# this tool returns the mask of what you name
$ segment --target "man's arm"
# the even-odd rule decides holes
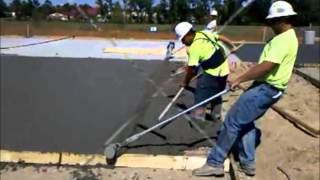
[[[272,70],[277,64],[271,62],[265,61],[251,68],[243,74],[241,75],[237,78],[233,80],[228,80],[228,84],[229,84],[231,89],[233,89],[241,83],[244,82],[252,80],[255,80],[263,76]]]
[[[230,49],[231,47],[231,51],[236,48],[236,47],[230,39],[222,35],[221,36],[220,34],[218,39],[220,40],[228,46],[229,46]]]
[[[195,75],[196,77],[196,72],[195,67],[191,66],[187,66],[186,71],[186,73],[184,81],[182,86],[185,87],[187,87],[189,84],[191,80]]]

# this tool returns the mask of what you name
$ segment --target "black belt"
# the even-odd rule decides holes
[[[262,84],[264,84],[268,86],[269,87],[274,90],[283,92],[284,90],[278,88],[266,82],[260,82],[256,81],[252,84],[255,86]]]

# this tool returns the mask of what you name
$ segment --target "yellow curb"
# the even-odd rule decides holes
[[[62,153],[61,164],[74,165],[93,165],[102,164],[106,164],[106,161],[105,156],[98,154],[82,154],[66,153]]]
[[[166,169],[186,169],[187,160],[186,157],[180,156],[174,156],[158,155],[152,156],[154,155],[134,154],[129,154],[119,157],[116,166],[140,167],[146,168],[151,167],[149,168]]]
[[[192,170],[201,167],[206,161],[206,156],[181,156],[159,155],[137,154],[125,154],[118,157],[117,162],[114,166],[119,167],[146,168],[164,169],[185,170]],[[87,154],[61,153],[61,159],[59,159],[60,155],[59,153],[45,153],[33,151],[34,152],[28,151],[19,152],[4,150],[0,150],[0,162],[18,162],[22,161],[28,163],[42,164],[46,164],[53,163],[51,164],[72,165],[101,165],[106,164],[106,160],[104,155],[98,154]],[[229,166],[230,162],[228,158],[224,163],[225,171],[229,173]]]
[[[20,162],[22,161],[26,163],[46,164],[52,163],[53,164],[57,164],[59,161],[59,153],[50,153],[34,152],[22,151],[24,152],[19,152],[4,150],[0,150],[0,161],[3,162]]]

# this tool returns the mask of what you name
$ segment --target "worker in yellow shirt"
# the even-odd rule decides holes
[[[285,1],[276,1],[271,6],[269,10],[269,14],[266,18],[268,25],[273,29],[275,36],[266,44],[260,57],[259,63],[251,68],[246,72],[234,79],[228,79],[228,83],[232,89],[245,81],[254,80],[253,84],[241,95],[237,101],[228,112],[220,129],[216,144],[211,150],[207,158],[206,164],[192,173],[197,176],[209,176],[211,175],[220,176],[224,175],[223,166],[223,162],[233,147],[238,157],[240,164],[240,168],[247,176],[255,176],[255,149],[259,140],[260,135],[259,131],[255,126],[255,121],[265,113],[273,104],[277,102],[286,88],[291,77],[297,54],[298,46],[298,40],[292,25],[292,16],[296,15],[291,5]]]
[[[223,90],[226,86],[226,82],[229,72],[228,62],[226,60],[226,55],[222,46],[219,41],[221,40],[233,49],[236,49],[232,42],[223,36],[206,31],[200,31],[196,32],[193,28],[192,24],[185,22],[178,23],[175,28],[175,31],[179,39],[183,44],[187,46],[188,60],[186,71],[186,75],[182,86],[187,87],[191,79],[197,74],[199,69],[202,69],[201,75],[197,78],[197,82],[194,99],[195,104],[196,104]],[[205,112],[207,104],[206,104],[192,112],[193,118],[198,119],[205,120]],[[211,102],[211,107],[218,106],[222,105],[222,97],[216,99]],[[216,112],[213,118],[220,118],[221,112]]]

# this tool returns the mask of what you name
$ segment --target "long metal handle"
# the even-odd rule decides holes
[[[240,41],[239,45],[233,50],[236,51],[240,49],[245,43],[245,41]],[[234,53],[230,52],[227,56],[227,57],[232,54]]]
[[[171,101],[166,107],[163,111],[158,118],[158,120],[159,122],[171,107],[175,101],[176,101],[183,91],[184,90],[187,88],[183,87],[182,87]],[[200,73],[198,74],[192,78],[190,82],[191,82],[196,79],[202,74]]]
[[[197,108],[213,100],[214,99],[223,95],[229,91],[229,87],[226,87],[226,89],[217,94],[216,94],[205,100],[183,111],[161,122],[153,126],[146,130],[132,136],[128,138],[124,141],[123,145],[126,145],[138,139],[142,136],[158,128],[159,127],[163,126],[164,124],[168,123],[173,120],[180,116],[189,112],[196,108]]]
[[[183,87],[182,87],[175,96],[166,107],[159,116],[158,118],[159,122],[171,107],[173,104],[178,98],[185,88]]]

